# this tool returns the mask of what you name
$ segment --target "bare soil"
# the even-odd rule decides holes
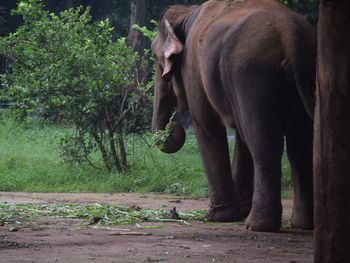
[[[127,225],[105,228],[83,227],[80,220],[64,219],[40,219],[15,229],[14,226],[6,224],[0,227],[0,262],[8,263],[13,262],[96,262],[100,263],[125,262],[179,262],[190,263],[194,262],[271,263],[279,263],[286,262],[290,263],[313,262],[313,231],[307,231],[284,229],[277,233],[263,233],[247,231],[242,223],[212,223],[190,222],[190,225],[181,225],[174,223],[144,223],[140,225]],[[130,193],[124,194],[97,194],[85,193],[81,194],[11,193],[0,192],[0,203],[6,202],[11,204],[32,203],[70,202],[79,203],[109,203],[126,206],[136,205],[144,208],[161,209],[176,207],[178,211],[201,209],[206,208],[209,201],[205,199],[196,200],[172,196]],[[284,221],[290,217],[292,205],[292,200],[283,200]]]

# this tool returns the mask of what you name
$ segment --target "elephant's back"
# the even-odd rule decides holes
[[[276,84],[269,87],[271,94],[277,94],[281,88],[288,86],[284,66],[288,64],[295,64],[295,54],[306,43],[308,47],[304,50],[314,52],[314,29],[301,17],[273,0],[249,0],[239,6],[227,7],[225,3],[231,1],[209,1],[203,5],[191,29],[190,37],[186,40],[188,64],[199,66],[199,70],[204,90],[208,97],[213,108],[223,116],[232,116],[233,105],[223,103],[227,97],[232,97],[232,89],[237,88],[238,82],[243,81],[246,76],[248,81],[254,75],[256,82],[264,82],[271,83],[270,79]],[[304,55],[299,54],[297,58],[306,59],[305,63],[312,67],[314,54]],[[229,120],[224,123],[235,123]],[[254,85],[248,87],[254,88]]]
[[[195,19],[192,23],[192,26],[189,34],[190,38],[189,41],[200,47],[205,40],[220,40],[223,44],[231,34],[243,33],[248,37],[256,37],[259,31],[267,29],[271,31],[275,29],[281,31],[290,31],[296,27],[300,27],[305,31],[312,31],[312,27],[303,18],[275,0],[210,0],[200,6],[199,10],[195,13]]]
[[[295,50],[305,45],[311,50],[315,50],[315,31],[312,26],[301,17],[281,4],[274,0],[244,0],[222,1],[209,1],[202,5],[199,13],[191,29],[186,45],[194,57],[198,59],[198,64],[203,65],[207,63],[211,65],[216,66],[211,62],[221,59],[232,61],[234,59],[235,65],[246,64],[250,62],[266,64],[273,62],[279,65],[282,60],[288,59],[292,59]],[[310,54],[310,59],[314,55]]]

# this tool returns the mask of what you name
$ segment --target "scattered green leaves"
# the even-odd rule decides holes
[[[83,219],[86,224],[91,225],[110,225],[133,224],[144,222],[177,222],[182,223],[195,220],[204,221],[205,210],[198,210],[187,212],[178,212],[180,220],[171,219],[169,216],[169,211],[161,210],[143,209],[137,206],[125,207],[106,204],[87,204],[87,205],[68,203],[62,203],[58,204],[22,204],[18,205],[0,204],[0,222],[5,223],[27,223],[39,218],[46,218],[50,217]]]

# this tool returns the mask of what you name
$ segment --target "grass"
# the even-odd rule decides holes
[[[0,191],[54,192],[154,192],[185,195],[191,195],[196,197],[207,196],[207,186],[194,137],[190,136],[184,148],[177,154],[169,155],[162,153],[155,148],[151,148],[139,138],[129,138],[128,143],[129,153],[135,152],[129,157],[130,171],[121,174],[98,170],[88,165],[74,166],[63,162],[59,157],[58,138],[66,132],[65,128],[58,128],[54,126],[19,124],[11,118],[3,117],[0,121]]]
[[[149,147],[142,139],[135,137],[128,140],[130,170],[121,174],[98,170],[88,165],[70,165],[62,161],[59,156],[58,138],[66,132],[66,128],[34,124],[19,124],[10,117],[3,116],[0,121],[0,191],[52,192],[153,192],[203,197],[207,196],[208,189],[196,143],[193,135],[189,135],[184,146],[178,153],[170,155],[162,153],[155,148]],[[283,172],[282,184],[285,189],[290,188],[290,169],[285,157],[282,164]],[[149,135],[148,140],[152,141]]]

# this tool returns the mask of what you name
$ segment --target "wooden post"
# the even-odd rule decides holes
[[[316,95],[314,157],[315,213],[315,263],[350,263],[350,0],[321,0],[319,8],[318,35],[318,48],[317,89]]]

